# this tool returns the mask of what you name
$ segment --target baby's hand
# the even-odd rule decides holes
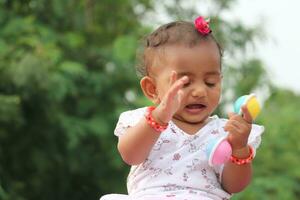
[[[251,131],[252,123],[252,118],[246,106],[243,106],[242,109],[243,114],[242,116],[234,113],[229,113],[229,119],[224,128],[225,131],[229,132],[228,137],[228,141],[231,145],[233,150],[238,150],[247,147],[248,139],[249,135]]]
[[[166,124],[171,120],[173,116],[179,108],[181,104],[183,97],[183,93],[182,89],[185,83],[186,84],[189,80],[190,79],[186,76],[181,77],[183,78],[177,79],[177,73],[174,71],[172,71],[170,82],[170,87],[169,89],[164,96],[162,100],[155,110],[152,112],[153,116],[159,123]]]

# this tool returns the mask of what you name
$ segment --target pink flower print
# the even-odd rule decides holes
[[[207,177],[207,173],[206,169],[202,168],[204,169],[201,169],[201,173],[204,178],[206,179]]]
[[[218,187],[219,187],[218,183],[215,182],[211,179],[207,179],[207,181],[209,185],[208,189],[211,190],[213,190],[217,188]]]
[[[210,190],[214,190],[216,188],[220,187],[220,184],[214,179],[212,179],[208,177],[205,175],[204,174],[204,178],[207,184],[205,186],[206,189]]]
[[[160,175],[162,171],[162,169],[160,168],[153,168],[149,170],[153,170],[152,173],[151,177],[154,178]]]
[[[160,150],[163,144],[170,143],[170,141],[169,140],[159,139],[155,144],[153,148],[153,150],[157,151]]]
[[[206,151],[206,143],[202,143],[198,145],[200,150],[204,151],[205,153]]]
[[[173,175],[172,169],[174,168],[172,167],[169,168],[163,171],[168,175]]]
[[[187,181],[189,177],[188,177],[187,173],[184,173],[183,176],[183,181]]]
[[[195,140],[200,137],[197,135],[196,134],[193,138],[193,140]]]
[[[191,188],[189,191],[190,194],[197,194],[197,192],[192,190]]]
[[[172,191],[176,190],[177,186],[176,188],[176,184],[173,184],[169,183],[169,184],[162,186],[164,187],[164,191]]]
[[[192,143],[190,143],[190,147],[189,152],[192,153],[197,151],[198,149],[196,145]]]
[[[220,133],[219,132],[218,130],[214,130],[210,132],[212,133],[211,134],[215,135]]]
[[[168,183],[167,185],[163,185],[164,190],[162,191],[171,191],[182,190],[186,189],[186,187],[174,184]]]
[[[181,146],[179,147],[182,148],[182,147],[187,145],[192,141],[188,140],[184,140]]]
[[[176,130],[175,132],[174,128],[171,128],[172,133],[175,133],[176,135]]]
[[[212,189],[212,186],[210,185],[205,185],[205,188],[208,189]]]
[[[201,170],[202,169],[201,162],[199,159],[193,159],[192,164],[193,165],[188,165],[185,167],[190,168],[190,171],[194,171]]]
[[[173,158],[174,162],[175,160],[178,161],[181,157],[182,156],[178,153],[177,153],[175,154],[174,154]]]
[[[146,159],[144,163],[142,165],[143,170],[147,170],[151,164],[153,162],[151,160],[147,159]]]

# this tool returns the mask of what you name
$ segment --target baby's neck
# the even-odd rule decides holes
[[[186,133],[190,135],[194,135],[195,134],[210,121],[210,119],[209,117],[207,118],[203,121],[195,123],[192,123],[178,119],[174,117],[172,120],[176,125],[178,127]]]

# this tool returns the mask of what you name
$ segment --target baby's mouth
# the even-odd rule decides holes
[[[187,104],[189,105],[185,106],[185,108],[188,112],[197,114],[198,113],[205,109],[207,106],[203,104]]]

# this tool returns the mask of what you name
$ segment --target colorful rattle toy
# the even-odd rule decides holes
[[[208,161],[210,166],[219,165],[224,163],[228,161],[229,160],[232,153],[232,149],[229,143],[226,138],[228,138],[225,136],[223,137],[218,139],[214,139],[209,142],[207,147],[206,149],[206,153],[208,157]],[[245,95],[240,97],[235,101],[234,106],[234,112],[238,114],[243,114],[241,108],[242,106],[246,105],[251,116],[253,120],[255,120],[261,110],[260,106],[255,94],[251,94],[249,95]]]

